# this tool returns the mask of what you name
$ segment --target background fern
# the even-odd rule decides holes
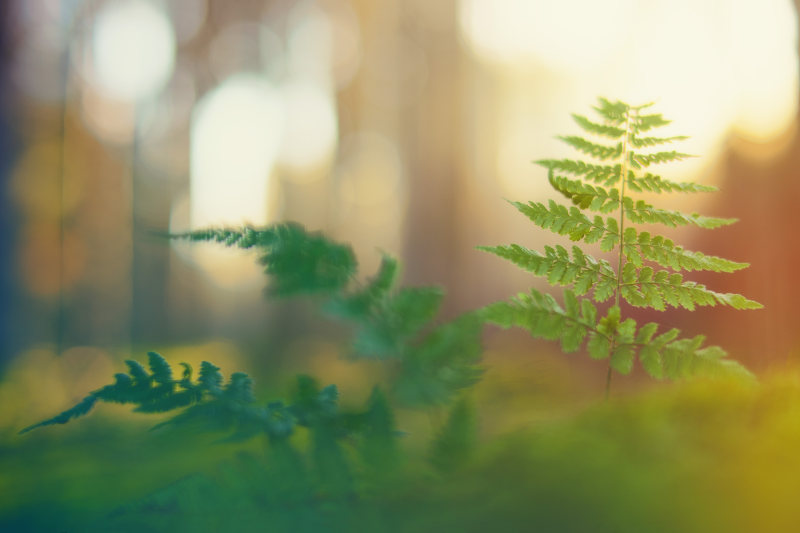
[[[478,313],[467,313],[447,323],[435,324],[444,295],[439,287],[398,287],[399,264],[395,258],[385,255],[376,274],[364,282],[357,281],[358,265],[351,247],[333,241],[319,233],[308,232],[298,224],[286,223],[265,228],[211,229],[173,236],[194,241],[215,241],[247,249],[254,248],[261,253],[259,260],[264,265],[270,280],[269,293],[281,297],[312,293],[322,297],[321,309],[329,315],[350,324],[355,334],[351,349],[351,357],[383,360],[392,368],[395,398],[407,405],[422,406],[447,404],[464,388],[476,383],[483,372],[478,363],[481,355],[480,338],[483,323]]]
[[[576,150],[595,159],[589,162],[577,159],[545,159],[536,162],[548,170],[548,179],[553,188],[575,205],[566,208],[552,200],[546,202],[510,202],[538,227],[586,244],[597,244],[603,252],[614,252],[616,264],[593,257],[579,247],[547,246],[543,253],[517,245],[480,247],[548,280],[548,284],[572,287],[563,291],[563,307],[551,296],[533,289],[506,302],[492,304],[483,309],[486,320],[504,327],[519,326],[542,338],[560,341],[564,352],[576,351],[584,345],[592,359],[610,359],[606,393],[613,369],[625,375],[631,371],[637,357],[646,372],[656,378],[676,378],[694,375],[749,374],[741,365],[725,358],[726,352],[717,346],[704,346],[705,337],[680,338],[677,328],[660,332],[658,323],[637,324],[633,318],[622,318],[621,300],[632,306],[664,310],[668,307],[727,306],[737,309],[757,309],[763,306],[738,294],[714,292],[703,285],[683,278],[682,271],[734,272],[749,265],[684,249],[666,237],[637,229],[637,224],[658,224],[670,227],[690,225],[710,230],[731,224],[736,219],[711,217],[658,208],[630,193],[694,193],[715,191],[714,187],[687,182],[675,182],[643,170],[657,164],[679,161],[692,156],[673,150],[658,151],[658,147],[687,138],[682,136],[662,137],[644,136],[649,131],[670,123],[662,115],[647,112],[651,104],[636,106],[601,98],[595,108],[599,122],[578,114],[572,117],[583,130],[600,140],[571,136],[558,137]],[[594,304],[609,302],[603,310]]]
[[[333,241],[320,233],[308,232],[296,223],[284,223],[265,228],[209,229],[171,236],[192,241],[213,241],[246,249],[257,249],[270,281],[268,294],[285,297],[306,293],[322,295],[325,299],[321,307],[329,314],[352,323],[355,334],[352,349],[352,357],[382,359],[393,365],[394,399],[405,405],[420,407],[448,404],[463,389],[477,382],[482,374],[478,361],[481,355],[480,339],[482,321],[478,313],[467,313],[448,323],[434,326],[444,293],[437,287],[396,288],[399,266],[396,259],[385,255],[376,276],[364,283],[356,282],[357,262],[351,247]],[[135,360],[125,361],[130,372],[116,374],[115,383],[92,392],[78,404],[54,417],[23,429],[22,433],[44,426],[63,423],[88,413],[98,401],[133,404],[138,412],[163,412],[189,407],[170,422],[175,423],[197,418],[216,420],[217,425],[236,426],[236,439],[264,432],[272,438],[291,433],[291,424],[307,425],[308,409],[274,403],[265,408],[253,408],[252,380],[244,373],[234,373],[225,386],[218,367],[208,362],[202,363],[197,381],[192,381],[192,368],[184,362],[182,377],[174,380],[171,367],[159,354],[151,351],[148,355],[149,372]],[[333,407],[338,393],[334,385],[315,393],[301,394],[307,407],[324,396]],[[301,380],[308,390],[314,389],[310,382]]]

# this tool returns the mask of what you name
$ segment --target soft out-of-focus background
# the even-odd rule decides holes
[[[765,304],[765,311],[736,313],[721,309],[671,313],[669,321],[692,334],[703,332],[756,372],[797,358],[800,287],[794,280],[800,244],[795,234],[799,181],[797,6],[788,0],[379,0],[9,0],[2,3],[0,159],[0,255],[0,363],[5,369],[18,354],[38,349],[71,356],[138,353],[149,348],[222,339],[247,340],[285,329],[292,315],[270,316],[271,304],[262,300],[263,279],[251,256],[209,246],[169,245],[152,232],[292,219],[354,245],[365,275],[375,270],[382,250],[402,257],[406,284],[442,284],[447,290],[447,315],[477,307],[540,283],[474,246],[515,242],[534,248],[553,241],[552,236],[533,227],[503,200],[541,200],[553,197],[543,171],[530,161],[570,154],[553,136],[575,131],[569,112],[588,113],[597,95],[637,102],[655,101],[679,133],[692,136],[681,148],[700,157],[661,169],[666,176],[718,185],[720,194],[664,199],[669,206],[742,219],[736,226],[711,232],[684,230],[670,234],[685,247],[752,263],[752,268],[732,275],[695,276],[714,289],[742,293]],[[491,347],[526,341],[524,336],[507,333]],[[572,370],[583,368],[577,358],[569,359]],[[585,365],[588,373],[604,371],[597,365]]]
[[[719,194],[654,198],[669,207],[740,219],[740,224],[714,231],[680,230],[667,233],[685,247],[753,264],[732,275],[692,275],[715,290],[741,293],[766,305],[761,311],[637,312],[637,317],[704,334],[762,377],[761,385],[692,383],[652,390],[642,375],[614,379],[613,401],[600,406],[606,366],[517,332],[485,328],[485,378],[470,393],[478,408],[479,438],[490,450],[476,471],[441,488],[426,475],[386,505],[399,530],[469,530],[500,518],[524,530],[684,531],[798,531],[800,416],[800,354],[797,211],[800,195],[798,0],[38,0],[0,1],[0,411],[0,522],[11,517],[9,530],[60,530],[135,500],[153,516],[163,515],[163,491],[152,500],[137,500],[197,472],[230,459],[238,451],[262,453],[261,443],[225,446],[146,432],[153,419],[107,405],[87,419],[17,437],[17,430],[73,405],[124,367],[121,360],[158,349],[171,362],[213,360],[226,374],[241,369],[256,377],[259,400],[284,397],[298,371],[338,384],[344,406],[362,405],[381,367],[344,360],[347,334],[304,301],[280,302],[263,298],[264,278],[252,255],[210,245],[171,244],[157,234],[215,225],[264,224],[290,219],[354,245],[364,277],[376,270],[383,250],[402,258],[405,284],[445,286],[445,319],[543,283],[475,246],[516,242],[534,249],[558,240],[533,226],[504,201],[554,199],[544,173],[532,160],[572,155],[554,136],[578,132],[569,113],[590,113],[597,96],[656,105],[674,124],[672,132],[692,136],[679,148],[700,157],[661,168],[664,176],[720,186]],[[424,453],[437,421],[419,412],[398,411],[398,427],[408,432],[402,446]]]

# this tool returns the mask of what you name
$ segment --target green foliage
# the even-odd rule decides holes
[[[385,254],[376,275],[363,284],[354,281],[359,269],[350,246],[334,242],[320,234],[307,232],[297,224],[288,223],[260,229],[252,228],[203,230],[176,236],[194,241],[217,241],[229,246],[259,250],[262,254],[260,258],[271,278],[270,293],[283,296],[304,293],[322,294],[326,299],[321,306],[325,312],[350,324],[354,331],[351,355],[356,358],[380,359],[396,368],[395,398],[407,404],[417,406],[447,403],[462,389],[475,383],[482,373],[478,363],[481,355],[480,340],[482,321],[474,315],[466,315],[444,324],[434,325],[444,294],[438,287],[411,287],[397,288],[399,265],[395,258]]]
[[[364,416],[367,421],[367,429],[364,433],[361,451],[365,464],[372,474],[381,476],[393,473],[399,464],[399,450],[397,444],[397,433],[393,411],[385,394],[376,386],[372,392],[368,403],[367,410]]]
[[[484,371],[477,363],[481,355],[481,347],[480,340],[483,321],[478,313],[468,313],[451,322],[438,326],[407,351],[402,361],[396,377],[394,391],[396,396],[403,404],[418,407],[434,405],[444,405],[450,402],[458,392],[478,382]]]
[[[116,374],[114,383],[92,392],[79,404],[54,417],[23,429],[23,433],[42,426],[61,424],[88,413],[97,402],[132,404],[136,412],[151,413],[171,412],[173,416],[153,428],[181,427],[201,432],[223,432],[220,442],[239,442],[263,435],[269,443],[267,460],[270,466],[256,485],[246,483],[237,475],[233,477],[237,487],[244,487],[249,499],[255,494],[276,509],[314,500],[331,509],[354,502],[359,490],[374,488],[398,475],[401,459],[393,405],[424,407],[447,405],[465,388],[477,383],[483,371],[480,367],[482,318],[473,312],[444,323],[435,323],[444,293],[437,287],[397,287],[399,265],[395,259],[385,255],[376,275],[364,283],[356,282],[357,266],[352,249],[292,223],[263,228],[216,229],[175,236],[195,241],[214,241],[241,248],[257,250],[271,280],[268,293],[278,296],[315,294],[325,312],[349,324],[353,328],[352,357],[382,360],[389,368],[389,394],[376,386],[364,409],[342,412],[339,407],[339,392],[335,385],[320,387],[312,377],[299,375],[290,401],[257,402],[249,375],[237,371],[226,380],[217,365],[203,361],[195,380],[193,367],[183,362],[179,374],[157,352],[148,353],[148,368],[133,360],[126,361],[128,372]],[[209,512],[193,501],[206,502],[216,483],[198,475],[180,489],[190,494],[187,513]],[[289,521],[277,530],[320,530],[329,518],[322,514],[313,520]],[[174,499],[174,490],[167,489],[154,497],[157,505],[161,498]],[[465,429],[457,416],[450,434],[461,435]],[[450,461],[467,453],[460,448]],[[227,502],[240,508],[241,499]],[[256,510],[263,506],[263,501],[255,503]]]
[[[196,242],[201,241],[213,241],[245,249],[257,248],[262,253],[260,260],[272,281],[269,291],[272,295],[283,296],[305,293],[333,292],[342,289],[356,273],[357,263],[351,247],[331,241],[320,233],[309,233],[300,225],[293,223],[284,223],[261,229],[250,227],[238,229],[209,229],[171,236]]]
[[[673,227],[687,225],[712,229],[732,224],[736,219],[710,217],[655,207],[630,193],[711,192],[716,188],[688,182],[674,182],[640,169],[658,164],[679,161],[691,156],[674,150],[649,152],[643,150],[682,140],[684,136],[652,137],[641,134],[670,123],[659,114],[643,114],[648,105],[638,107],[601,98],[595,109],[602,119],[599,123],[580,115],[572,115],[579,127],[590,134],[615,140],[613,145],[576,136],[558,137],[574,148],[607,164],[569,159],[547,159],[536,162],[547,169],[549,183],[574,206],[566,207],[554,202],[511,203],[538,227],[586,244],[597,244],[602,252],[614,252],[617,268],[607,260],[594,258],[580,247],[546,246],[543,253],[515,244],[480,248],[501,257],[538,276],[546,277],[548,284],[572,287],[563,291],[563,307],[552,296],[534,290],[507,301],[489,305],[482,312],[486,320],[504,327],[523,327],[536,337],[560,341],[564,352],[573,352],[584,346],[593,359],[609,359],[609,369],[625,374],[631,371],[637,358],[646,372],[656,378],[681,378],[696,375],[747,375],[745,368],[725,358],[726,353],[718,346],[703,347],[705,337],[679,338],[679,331],[673,328],[655,337],[660,325],[652,322],[640,327],[633,318],[622,318],[621,300],[632,306],[664,310],[668,307],[728,306],[738,310],[762,308],[761,304],[737,294],[714,292],[698,282],[684,280],[682,271],[734,272],[749,265],[685,249],[665,237],[636,229],[635,224],[657,224]],[[600,312],[594,304],[610,302],[604,311]]]
[[[462,399],[453,405],[446,422],[434,441],[431,450],[431,461],[438,470],[443,473],[450,473],[463,466],[469,459],[471,454],[474,450],[477,430],[476,418],[474,408],[466,398]]]

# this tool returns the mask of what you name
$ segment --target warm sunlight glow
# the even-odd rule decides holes
[[[274,215],[269,212],[272,172],[283,135],[284,111],[280,94],[264,77],[253,74],[240,74],[230,78],[203,98],[194,109],[191,121],[189,224],[190,228],[197,229],[212,226],[236,226],[246,223],[264,226]],[[202,246],[179,244],[175,249],[194,260],[215,283],[229,288],[253,286],[261,278],[260,267],[249,256],[211,244]]]
[[[735,125],[738,133],[756,142],[767,142],[790,126],[795,117],[798,89],[796,15],[795,10],[788,0],[737,0],[738,8],[732,20],[732,32],[740,38],[734,39],[732,54],[742,59],[735,65],[739,91],[738,113]]]
[[[778,138],[790,127],[796,112],[798,87],[796,14],[789,0],[738,0],[727,2],[708,0],[654,0],[650,2],[575,0],[460,0],[460,19],[465,40],[479,59],[495,71],[502,96],[499,110],[528,107],[508,101],[517,98],[530,102],[531,89],[542,94],[552,106],[555,100],[563,108],[581,108],[601,95],[636,103],[656,100],[664,115],[678,123],[692,138],[681,146],[681,150],[704,155],[664,170],[665,176],[674,170],[685,175],[698,172],[714,158],[731,129],[752,141],[766,143]],[[523,180],[529,179],[506,161],[518,156],[528,132],[503,112],[495,115],[501,139],[497,154],[501,181],[508,193],[524,193]],[[549,119],[550,110],[536,107],[519,119],[538,124]],[[527,145],[528,161],[541,154]],[[520,187],[506,185],[519,181]]]
[[[592,0],[461,0],[461,26],[477,53],[489,59],[511,64],[532,59],[540,61],[548,67],[570,71],[602,68],[603,64],[623,43],[625,35],[618,29],[627,25],[631,18],[633,4],[632,0],[606,0],[602,2]]]
[[[270,175],[279,149],[283,132],[284,112],[279,94],[265,78],[255,75],[243,74],[232,77],[202,99],[193,112],[191,123],[191,227],[198,228],[212,225],[249,223],[262,224],[268,220],[267,206]]]
[[[134,101],[153,95],[165,85],[173,71],[175,51],[175,35],[163,5],[155,0],[116,0],[103,6],[95,22],[92,44],[93,69],[97,84],[110,97],[122,100]]]
[[[333,95],[316,84],[305,82],[297,82],[286,85],[282,91],[286,112],[286,129],[278,161],[291,169],[302,172],[326,162],[332,157],[337,139],[337,117]]]
[[[380,242],[382,250],[395,254],[402,246],[402,219],[406,210],[407,198],[404,166],[398,147],[391,139],[377,132],[361,132],[342,140],[339,156],[333,178],[337,194],[336,203],[342,207],[337,210],[335,224],[336,232],[353,245],[362,267],[368,273],[379,267],[380,255],[375,253],[375,243]]]

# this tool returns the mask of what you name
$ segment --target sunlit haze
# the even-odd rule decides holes
[[[243,73],[231,78],[203,98],[193,112],[191,131],[191,224],[194,229],[211,225],[251,223],[264,224],[267,220],[267,194],[270,175],[280,146],[284,125],[284,112],[279,93],[265,78]]]
[[[707,156],[682,165],[681,172],[693,172],[706,165],[731,130],[752,141],[766,143],[783,134],[792,123],[797,104],[796,14],[789,0],[655,0],[651,2],[575,0],[563,1],[533,0],[461,0],[461,30],[474,53],[485,66],[496,73],[503,92],[527,102],[506,101],[502,105],[512,114],[500,119],[499,178],[512,192],[520,171],[508,162],[526,155],[526,161],[560,149],[552,139],[542,139],[543,147],[521,123],[539,123],[551,115],[531,100],[531,94],[542,95],[550,108],[571,109],[583,108],[599,94],[642,104],[656,99],[664,113],[692,135],[685,150]]]
[[[115,0],[104,5],[95,22],[92,46],[95,74],[100,87],[113,97],[123,100],[137,100],[151,95],[165,85],[172,73],[175,50],[175,36],[163,4],[154,0]]]

